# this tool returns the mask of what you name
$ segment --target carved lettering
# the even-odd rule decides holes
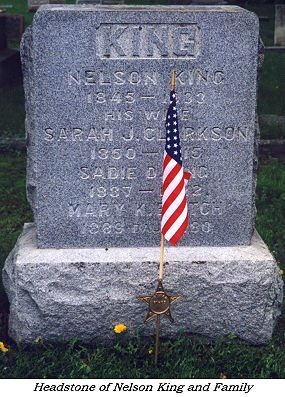
[[[127,29],[127,27],[117,27],[116,25],[115,29],[112,25],[104,27],[106,28],[102,30],[103,34],[101,37],[103,38],[102,43],[103,41],[103,56],[109,58],[111,55],[111,50],[113,49],[118,56],[121,57],[125,57],[126,55],[123,49],[119,43],[118,40]]]
[[[137,167],[116,167],[108,166],[110,167],[98,166],[81,166],[79,170],[79,179],[98,179],[121,180],[126,180],[137,179]]]
[[[89,196],[90,198],[94,198],[99,197],[99,198],[110,197],[117,197],[126,198],[130,197],[132,189],[132,186],[91,186],[89,192]],[[86,179],[88,178],[84,178],[82,179]],[[76,209],[75,207],[74,212]]]
[[[164,27],[159,29],[151,27],[150,27],[146,30],[147,52],[147,56],[149,57],[153,57],[154,55],[154,44],[159,51],[161,56],[162,57],[167,57],[169,53],[167,47],[168,31],[168,27]],[[157,31],[160,30],[160,36],[159,38]]]
[[[77,127],[71,128],[61,127],[63,128],[46,128],[44,131],[45,135],[44,136],[44,140],[51,142],[56,142],[57,144],[60,142],[69,142],[67,141],[74,142],[90,141],[101,142],[113,142],[113,130],[109,128],[99,128],[97,129],[93,127],[87,128],[85,129]]]
[[[146,178],[148,179],[152,179],[156,178],[157,174],[156,168],[151,166],[147,166]]]
[[[135,149],[130,147],[126,148],[116,148],[110,149],[99,147],[97,148],[92,148],[91,151],[91,156],[90,156],[92,160],[100,159],[103,160],[107,160],[111,159],[120,160],[121,158],[125,158],[131,160],[135,159],[136,157],[136,153]]]
[[[195,59],[200,55],[201,49],[201,28],[195,24],[156,24],[114,24],[102,23],[97,30],[96,41],[97,55],[101,58],[121,59],[144,58],[162,58],[175,59],[179,58],[188,59]]]
[[[95,235],[99,233],[108,234],[114,233],[115,234],[121,234],[125,231],[125,227],[124,223],[120,222],[116,222],[112,223],[108,222],[104,222],[96,221],[98,222],[93,222],[89,224],[89,223],[84,225],[84,229],[82,232],[83,235],[89,235],[87,234]]]
[[[91,88],[96,88],[100,87],[102,88],[110,86],[120,86],[128,84],[144,86],[149,86],[151,85],[156,86],[158,83],[158,73],[155,71],[145,71],[135,70],[128,72],[121,70],[114,71],[98,70],[89,70],[83,69],[79,71],[68,71],[68,86],[85,86]],[[103,103],[106,96],[106,92],[97,92],[97,101]],[[130,103],[133,101],[127,101]]]
[[[186,126],[182,129],[181,136],[182,140],[186,141],[206,141],[210,140],[214,141],[218,141],[222,140],[227,141],[237,141],[241,143],[247,142],[248,132],[248,127],[235,126],[219,127],[221,126],[207,127],[195,127]],[[190,119],[188,110],[182,110],[182,120]]]
[[[174,55],[177,55],[177,57],[191,57],[195,58],[199,55],[200,43],[200,35],[198,35],[199,29],[200,28],[191,26],[185,27],[179,27],[174,30]]]

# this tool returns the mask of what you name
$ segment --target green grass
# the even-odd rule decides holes
[[[258,114],[270,114],[285,115],[285,53],[266,53],[262,71],[261,76],[258,94]],[[285,124],[283,130],[280,131],[279,137],[285,139]]]
[[[182,336],[175,341],[162,341],[159,359],[159,367],[155,369],[153,363],[153,354],[148,353],[149,349],[154,347],[151,342],[145,342],[138,337],[130,341],[125,335],[118,335],[118,342],[109,347],[93,346],[85,346],[74,341],[66,345],[42,345],[35,348],[17,348],[11,345],[9,352],[0,355],[0,378],[50,378],[65,379],[69,378],[94,379],[154,378],[209,379],[219,378],[221,373],[225,374],[228,378],[244,379],[273,378],[285,378],[284,334],[276,343],[274,339],[270,345],[262,347],[248,346],[241,342],[234,342],[230,338],[206,344],[203,340],[194,340],[188,337]]]
[[[284,124],[278,123],[274,121],[268,121],[262,128],[262,138],[265,139],[284,139],[285,137],[285,122]]]
[[[40,342],[36,347],[18,347],[0,331],[0,340],[4,341],[10,350],[6,353],[0,352],[0,378],[158,378],[218,378],[221,372],[229,378],[285,378],[285,313],[280,319],[271,343],[266,346],[251,346],[237,339],[233,336],[210,343],[182,335],[174,341],[164,340],[161,345],[160,366],[154,370],[153,363],[153,355],[148,353],[148,349],[153,349],[153,338],[143,339],[138,337],[130,341],[127,335],[117,335],[117,339],[111,346],[103,347],[98,345],[86,346],[74,341],[68,344],[48,345]],[[257,188],[256,201],[258,212],[256,223],[257,229],[274,254],[281,268],[285,270],[285,241],[284,232],[285,222],[284,218],[285,208],[285,160],[270,159],[260,165]],[[4,260],[14,245],[24,223],[32,220],[32,215],[25,198],[25,157],[20,153],[2,155],[0,162],[0,236],[1,245],[0,268],[4,265]]]
[[[0,171],[0,242],[0,269],[1,269],[5,259],[15,243],[24,222],[32,221],[32,215],[26,200],[25,191],[25,186],[26,162],[25,157],[21,154],[15,154],[12,156],[1,154]],[[2,283],[0,283],[0,292],[2,288]]]
[[[275,256],[280,266],[285,270],[285,204],[285,163],[284,158],[281,162],[276,159],[271,159],[264,163],[260,167],[260,171],[258,176],[256,194],[257,215],[256,222],[256,227],[259,232]]]
[[[24,91],[22,85],[14,85],[16,86],[4,87],[0,87],[0,137],[25,137],[25,116],[24,95]]]

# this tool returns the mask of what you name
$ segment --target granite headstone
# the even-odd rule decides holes
[[[275,5],[275,23],[274,40],[274,44],[277,46],[285,46],[285,5]]]
[[[125,323],[131,336],[140,328],[143,334],[153,334],[153,323],[143,324],[147,308],[134,296],[153,293],[157,278],[160,238],[160,196],[164,142],[164,121],[168,100],[171,70],[176,70],[178,104],[184,165],[193,175],[188,184],[187,192],[190,220],[189,230],[178,247],[165,247],[164,285],[168,293],[182,293],[184,298],[176,302],[172,313],[176,322],[161,328],[164,336],[175,336],[183,330],[216,338],[230,333],[256,344],[269,342],[279,313],[282,300],[282,281],[277,264],[258,234],[253,232],[256,155],[258,126],[256,122],[256,83],[259,54],[258,35],[258,18],[253,14],[236,6],[196,7],[187,6],[118,7],[100,6],[42,6],[37,13],[32,26],[27,29],[21,47],[24,73],[27,117],[26,124],[28,147],[28,195],[35,217],[35,224],[25,225],[23,232],[6,261],[2,279],[10,302],[9,333],[16,341],[33,343],[39,335],[46,341],[68,340],[75,338],[88,342],[100,339],[106,341],[114,337],[113,327],[117,323]]]
[[[30,59],[25,53],[23,61],[33,78],[27,80],[28,104],[28,131],[32,161],[28,171],[28,197],[34,213],[39,248],[133,246],[158,246],[160,241],[161,181],[164,141],[164,121],[168,102],[170,73],[175,67],[184,168],[193,174],[188,190],[188,202],[191,221],[189,228],[181,241],[181,245],[225,246],[250,244],[255,213],[254,200],[255,177],[254,172],[255,118],[258,39],[258,20],[253,14],[237,7],[215,7],[205,10],[202,6],[179,8],[160,7],[148,9],[125,6],[120,13],[102,6],[56,7],[42,6],[25,38],[34,36]]]

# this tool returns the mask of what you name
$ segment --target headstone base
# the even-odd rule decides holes
[[[35,229],[33,224],[26,224],[22,234],[6,261],[3,276],[4,285],[10,302],[9,335],[17,342],[33,343],[39,336],[45,341],[66,341],[75,338],[85,342],[99,341],[106,342],[110,341],[115,337],[113,326],[119,323],[126,324],[130,336],[140,329],[143,335],[154,335],[155,321],[143,323],[147,313],[147,306],[135,297],[139,295],[146,295],[154,293],[156,287],[159,252],[159,247],[152,248],[38,249],[36,245]],[[180,293],[184,297],[171,305],[171,311],[175,321],[172,325],[166,317],[162,316],[162,336],[174,337],[181,331],[217,338],[231,333],[253,344],[267,343],[271,337],[276,320],[280,312],[283,282],[276,263],[259,235],[255,233],[250,246],[223,247],[166,247],[165,254],[164,288],[168,294]]]

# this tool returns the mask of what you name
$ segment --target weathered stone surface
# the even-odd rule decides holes
[[[181,245],[226,245],[249,244],[253,229],[254,207],[253,200],[254,194],[253,157],[255,134],[256,78],[258,51],[258,18],[251,13],[235,6],[198,7],[120,7],[120,11],[106,6],[43,6],[36,15],[32,28],[26,33],[22,53],[26,80],[28,140],[34,168],[29,171],[28,187],[36,222],[39,247],[157,246],[159,242],[161,173],[164,142],[164,116],[167,108],[170,72],[174,67],[177,71],[177,91],[179,100],[180,130],[185,168],[193,173],[188,192],[188,202],[191,221],[189,229],[181,241]]]
[[[9,328],[11,337],[19,342],[33,342],[37,337],[41,337],[46,341],[68,340],[74,337],[87,342],[97,339],[108,341],[114,337],[113,326],[118,323],[125,323],[128,327],[128,332],[132,334],[141,328],[143,334],[153,334],[153,322],[142,324],[147,312],[147,306],[135,298],[136,295],[146,295],[154,292],[156,285],[156,270],[158,266],[159,248],[61,249],[38,249],[36,245],[35,231],[32,224],[27,224],[14,249],[10,254],[6,262],[3,274],[4,283],[11,304],[10,311]],[[254,234],[251,246],[221,247],[166,247],[164,287],[169,294],[177,293],[184,294],[183,298],[174,303],[170,308],[176,323],[170,324],[166,318],[162,318],[168,325],[162,327],[162,336],[175,336],[182,328],[185,332],[203,335],[215,338],[232,333],[254,344],[267,343],[270,339],[276,319],[279,314],[282,300],[282,281],[278,267],[269,251],[258,235]]]
[[[274,40],[274,44],[277,46],[285,46],[285,5],[275,5],[275,23]]]

